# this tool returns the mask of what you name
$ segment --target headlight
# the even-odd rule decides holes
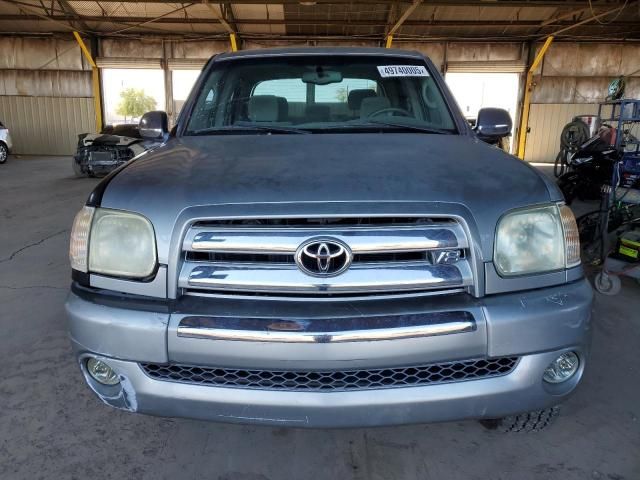
[[[131,278],[144,278],[149,276],[155,271],[157,260],[155,236],[151,223],[143,216],[136,214],[114,210],[95,208],[85,206],[77,215],[72,229],[70,247],[70,259],[72,268],[79,271]]]
[[[107,275],[140,278],[148,277],[154,272],[156,265],[156,250],[154,229],[148,219],[140,215],[126,212],[104,209],[97,209],[94,215],[89,244],[89,271]]]
[[[573,214],[569,208],[565,206],[552,205],[514,211],[504,216],[500,221],[497,229],[495,242],[494,261],[496,268],[502,276],[508,276],[548,272],[574,266],[580,264],[578,232]]]

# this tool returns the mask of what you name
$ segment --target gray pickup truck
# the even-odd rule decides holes
[[[74,221],[70,249],[73,282],[66,306],[72,343],[87,384],[104,403],[127,411],[158,415],[300,427],[346,427],[472,419],[502,430],[537,430],[549,424],[582,377],[588,355],[592,291],[582,272],[576,222],[555,185],[523,162],[488,144],[510,133],[511,121],[505,110],[482,109],[473,130],[464,119],[434,65],[420,53],[388,49],[316,48],[249,51],[214,56],[206,65],[171,133],[164,112],[149,112],[140,122],[142,137],[165,140],[163,145],[130,161],[99,183]]]

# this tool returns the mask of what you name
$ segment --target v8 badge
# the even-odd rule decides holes
[[[455,250],[441,250],[430,252],[430,259],[432,264],[436,265],[440,265],[442,264],[447,265],[455,263],[461,258],[461,251],[457,249]]]

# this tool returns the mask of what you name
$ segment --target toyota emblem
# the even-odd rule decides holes
[[[352,259],[352,252],[346,244],[336,239],[326,238],[309,240],[298,247],[296,254],[296,262],[301,271],[309,275],[319,277],[326,277],[338,275],[342,273],[350,266]]]

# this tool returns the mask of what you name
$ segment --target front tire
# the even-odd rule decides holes
[[[81,166],[75,158],[72,158],[72,166],[74,173],[76,177],[85,177],[85,175],[83,171],[82,170]]]
[[[603,272],[599,272],[596,276],[594,280],[594,285],[597,291],[602,294],[610,296],[616,295],[620,292],[622,287],[620,278],[614,275],[610,275]]]
[[[8,148],[2,143],[0,143],[0,164],[5,164],[8,158]]]
[[[503,433],[525,433],[541,431],[551,425],[555,420],[559,414],[559,406],[555,406],[546,409],[524,413],[523,414],[513,415],[498,419],[481,420],[480,422],[485,428]]]

